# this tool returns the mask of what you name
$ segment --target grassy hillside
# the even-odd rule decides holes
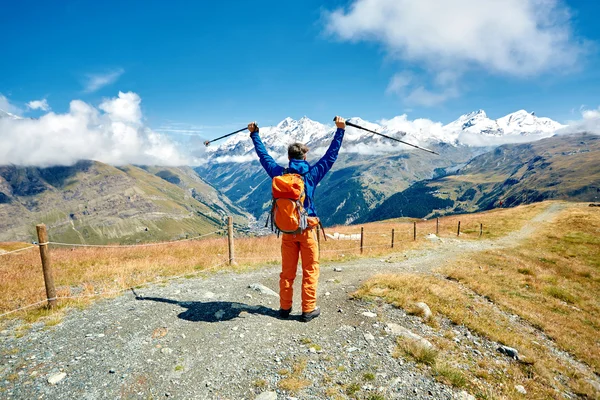
[[[35,241],[35,224],[44,223],[49,227],[50,240],[72,243],[131,243],[162,240],[168,240],[210,232],[222,226],[224,216],[231,215],[240,227],[247,225],[249,216],[230,203],[227,198],[205,182],[191,168],[171,168],[126,166],[117,168],[97,162],[83,161],[71,167],[25,168],[10,166],[0,167],[0,240]]]
[[[600,136],[589,134],[579,134],[567,136],[558,136],[526,144],[501,146],[490,152],[477,156],[455,174],[416,183],[407,189],[390,197],[360,221],[371,221],[390,218],[403,217],[423,218],[429,216],[487,210],[501,205],[508,207],[551,199],[578,201],[596,201],[600,199]]]
[[[445,263],[431,275],[415,274],[382,275],[371,278],[355,296],[368,299],[378,298],[412,312],[415,302],[427,302],[433,313],[433,318],[428,322],[436,350],[428,352],[399,342],[398,356],[415,360],[439,380],[466,389],[480,399],[521,399],[525,397],[537,399],[580,398],[598,399],[600,395],[593,376],[600,374],[599,332],[600,328],[600,252],[600,211],[585,204],[572,204],[564,209],[555,220],[537,224],[538,230],[533,237],[513,247],[469,253]],[[464,326],[482,338],[518,349],[519,361],[498,354],[495,345],[488,353],[477,339],[455,338],[454,326]],[[526,397],[515,390],[515,385],[523,385],[527,392]],[[503,209],[496,217],[498,222],[506,216]],[[574,364],[565,357],[567,353],[578,361]],[[467,349],[460,343],[467,341]]]

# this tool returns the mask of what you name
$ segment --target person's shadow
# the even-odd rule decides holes
[[[218,322],[231,320],[240,317],[241,312],[246,312],[250,314],[256,314],[263,315],[275,318],[279,318],[278,311],[264,306],[254,306],[236,302],[220,301],[212,301],[206,302],[194,301],[188,302],[156,297],[147,297],[138,295],[134,290],[135,300],[146,301],[152,301],[176,305],[187,309],[177,315],[181,319],[194,322]],[[289,319],[295,319],[292,315]]]

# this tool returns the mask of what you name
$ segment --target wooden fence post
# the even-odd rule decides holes
[[[480,230],[479,237],[481,237],[483,233],[483,225],[484,224],[480,223]]]
[[[394,248],[394,241],[395,231],[396,230],[392,229],[391,236],[391,248]]]
[[[37,233],[44,278],[47,297],[48,305],[51,309],[55,308],[57,303],[56,293],[48,247],[48,236],[45,224],[40,224],[36,226]]]
[[[234,248],[233,227],[233,218],[230,216],[228,216],[228,238],[229,260],[229,265],[235,265],[234,256]]]
[[[461,235],[460,234],[460,227],[461,223],[459,219],[458,223],[457,236]]]
[[[416,241],[417,233],[416,222],[414,222],[413,229],[413,240]]]
[[[436,236],[439,236],[439,218],[436,218]]]
[[[364,229],[365,228],[361,227],[360,246],[360,254],[363,254],[364,236]]]

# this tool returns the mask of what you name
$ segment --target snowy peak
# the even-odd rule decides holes
[[[552,133],[564,126],[548,118],[542,118],[535,116],[535,113],[524,110],[520,110],[505,116],[496,120],[490,120],[482,109],[474,112],[463,115],[458,119],[444,126],[445,129],[454,132],[458,132],[479,133],[485,135],[501,136],[508,135],[517,135],[544,134]]]
[[[294,142],[310,143],[323,138],[329,133],[333,131],[333,127],[322,124],[306,117],[296,120],[289,117],[283,120],[274,126],[260,127],[260,135],[263,142],[269,149],[275,149],[279,150],[286,149],[288,145]],[[218,147],[209,148],[209,153],[220,153],[232,155],[242,155],[252,151],[253,147],[252,142],[247,132],[233,136]]]
[[[497,120],[498,124],[505,134],[519,134],[526,135],[534,133],[545,132],[549,133],[558,130],[564,126],[548,118],[542,118],[535,116],[534,112],[530,113],[524,110],[520,110],[510,114]]]
[[[562,127],[559,123],[548,118],[542,118],[524,110],[520,110],[495,120],[490,119],[484,110],[479,110],[460,116],[457,120],[445,125],[425,119],[409,120],[406,115],[397,116],[388,120],[383,120],[373,123],[354,116],[347,121],[374,131],[412,143],[425,145],[429,143],[447,143],[453,145],[479,143],[478,145],[485,143],[499,143],[507,136],[534,136],[538,138],[549,136]],[[286,154],[287,146],[294,142],[306,143],[310,148],[327,148],[335,131],[335,125],[322,124],[305,116],[298,120],[288,117],[274,126],[260,127],[260,136],[266,147],[275,154]],[[248,156],[243,159],[254,156],[252,141],[246,131],[232,137],[217,147],[208,147],[209,157],[228,156]],[[347,127],[344,142],[350,147],[364,144],[388,147],[404,146],[356,128]],[[484,139],[472,141],[474,137]]]
[[[23,118],[8,112],[1,109],[0,110],[0,118],[14,119],[17,120],[23,119]]]

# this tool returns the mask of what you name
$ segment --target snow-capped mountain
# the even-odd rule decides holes
[[[354,123],[413,144],[448,144],[455,146],[468,143],[463,141],[463,134],[479,135],[483,144],[486,137],[495,138],[510,136],[532,136],[533,139],[546,137],[565,126],[548,118],[542,118],[524,110],[520,110],[495,120],[490,119],[482,109],[461,116],[456,120],[445,125],[426,119],[409,120],[406,115],[399,116],[374,123],[355,117],[348,120]],[[293,142],[302,142],[313,148],[326,147],[335,130],[335,126],[322,124],[306,117],[296,120],[288,117],[275,126],[260,128],[261,137],[268,149],[281,153]],[[211,147],[207,150],[211,157],[249,155],[253,154],[253,147],[249,135],[242,133],[231,138],[219,146]],[[378,147],[405,149],[406,146],[352,127],[348,127],[344,141],[346,149],[353,149],[353,145],[367,144]]]
[[[329,189],[316,195],[317,212],[326,225],[350,223],[366,215],[390,196],[406,189],[413,183],[426,179],[431,179],[461,168],[472,158],[489,150],[489,147],[509,142],[523,141],[522,135],[529,135],[531,141],[549,136],[562,125],[546,118],[539,118],[530,113],[519,111],[497,120],[492,120],[481,110],[463,116],[446,125],[426,119],[410,120],[404,115],[374,123],[354,117],[349,120],[355,124],[413,144],[421,145],[440,152],[440,157],[416,150],[402,144],[352,127],[347,128],[340,155],[331,172],[325,176],[321,186]],[[224,193],[235,203],[263,221],[269,206],[271,182],[259,164],[249,135],[247,131],[230,138],[219,146],[208,147],[208,162],[195,170],[204,178]],[[324,153],[334,135],[335,124],[323,124],[304,117],[299,120],[287,118],[274,126],[260,128],[260,135],[269,152],[280,165],[287,165],[287,145],[297,141],[307,144],[311,150],[308,155],[309,164],[315,163]]]
[[[551,134],[565,126],[548,118],[540,117],[535,116],[535,113],[522,110],[509,114],[496,120],[489,119],[484,110],[479,110],[462,116],[456,120],[444,126],[444,130],[450,133],[459,133],[466,132],[493,136],[520,135],[526,136],[530,135]]]
[[[293,142],[314,143],[323,139],[332,131],[334,127],[321,124],[306,117],[296,120],[288,117],[275,126],[267,127],[260,127],[260,135],[263,142],[269,149],[278,150],[286,147]],[[207,148],[208,153],[235,155],[243,155],[254,149],[249,135],[246,131],[232,137],[219,146]]]
[[[18,116],[8,112],[1,109],[0,110],[0,118],[15,119],[22,119],[22,118]]]

